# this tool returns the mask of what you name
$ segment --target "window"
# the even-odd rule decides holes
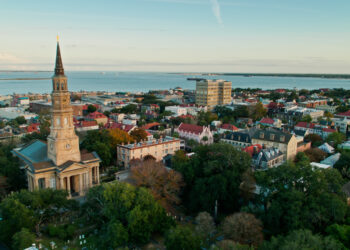
[[[56,123],[59,127],[60,123],[60,118],[56,118]]]
[[[264,133],[261,132],[260,134],[260,138],[263,139],[264,137]]]
[[[38,183],[39,189],[44,189],[45,187],[45,178],[40,178],[39,180],[38,178]]]
[[[55,189],[56,189],[56,181],[55,177],[51,177],[50,182],[50,188]]]
[[[275,136],[274,134],[270,134],[270,140],[274,140]]]

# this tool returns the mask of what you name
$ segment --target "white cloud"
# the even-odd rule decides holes
[[[212,5],[212,9],[213,13],[216,18],[218,23],[221,24],[224,22],[222,20],[220,6],[218,0],[210,0]]]

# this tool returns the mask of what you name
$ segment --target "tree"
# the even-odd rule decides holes
[[[305,141],[311,142],[312,146],[315,147],[320,146],[323,142],[323,141],[322,137],[316,134],[309,134],[305,136]]]
[[[244,200],[244,204],[248,204],[248,202],[254,198],[255,194],[254,192],[256,188],[256,183],[254,175],[251,169],[249,167],[242,175],[242,181],[239,187],[240,191],[240,195],[243,200]]]
[[[102,161],[101,164],[102,167],[108,166],[112,163],[115,158],[116,154],[116,146],[119,141],[117,140],[124,137],[122,136],[115,138],[112,137],[109,131],[104,129],[105,130],[98,130],[88,131],[88,132],[83,141],[81,145],[82,148],[87,150],[91,152],[95,151],[98,154]]]
[[[342,143],[346,140],[346,138],[345,134],[339,132],[335,132],[331,134],[327,137],[326,141],[329,143],[333,143],[333,144],[336,149],[338,145]]]
[[[350,151],[343,151],[338,161],[335,163],[334,168],[338,170],[345,179],[350,180]]]
[[[125,144],[131,143],[135,141],[135,138],[134,138],[126,132],[120,129],[116,128],[115,129],[111,129],[110,128],[109,133],[111,137],[111,145],[114,151],[115,149],[116,151],[117,145],[124,143]]]
[[[335,116],[330,112],[326,110],[324,113],[324,117],[328,118],[326,119],[329,120]]]
[[[301,250],[314,249],[341,250],[345,248],[341,243],[330,237],[323,237],[319,235],[315,235],[309,230],[297,230],[290,232],[287,236],[283,236],[273,237],[269,242],[265,242],[260,249],[265,250],[272,250],[276,249],[287,250]]]
[[[24,228],[31,230],[35,230],[37,235],[41,236],[41,227],[43,223],[47,223],[56,216],[60,216],[63,212],[71,210],[75,205],[76,201],[67,199],[67,193],[63,190],[54,190],[49,188],[47,189],[42,189],[31,192],[26,190],[21,190],[20,192],[14,193],[8,196],[1,202],[0,206],[3,216],[3,221],[0,222],[0,230],[4,230],[0,235],[8,238],[6,239],[11,239],[12,235]]]
[[[231,240],[224,240],[219,242],[218,242],[215,247],[212,248],[215,250],[254,250],[255,248],[251,246],[246,245],[242,245]]]
[[[306,115],[302,117],[300,121],[309,123],[312,122],[312,117],[310,115]]]
[[[213,236],[216,230],[216,228],[214,220],[210,214],[206,212],[202,212],[198,214],[195,219],[196,224],[195,229],[197,235],[201,238],[203,242],[205,242],[207,246],[210,245],[211,239]]]
[[[6,183],[7,185],[6,192],[15,191],[26,188],[26,178],[25,174],[20,168],[20,166],[18,158],[14,157],[12,153],[11,152],[15,145],[1,145],[0,143],[0,175],[6,177]]]
[[[258,102],[254,107],[251,112],[251,113],[250,117],[254,120],[256,121],[262,119],[265,115],[266,117],[267,111],[261,102]]]
[[[249,117],[249,111],[247,106],[237,106],[239,107],[235,108],[234,112],[234,116],[235,118],[242,117]]]
[[[338,171],[334,169],[314,169],[308,162],[302,161],[295,164],[290,162],[281,166],[256,173],[257,184],[260,188],[257,197],[254,201],[255,207],[250,210],[258,215],[263,222],[266,233],[273,235],[283,233],[302,228],[309,229],[315,232],[323,232],[328,225],[343,222],[347,211],[347,204],[342,189],[344,182]]]
[[[232,146],[228,144],[213,144],[198,146],[195,150],[195,155],[182,164],[174,163],[174,169],[180,172],[183,176],[186,183],[184,194],[185,203],[191,212],[197,212],[202,211],[213,212],[217,200],[219,212],[230,213],[238,210],[240,206],[239,197],[239,187],[242,181],[242,175],[250,166],[250,158],[248,154],[237,150]]]
[[[133,138],[135,140],[138,142],[143,141],[141,140],[146,140],[147,138],[147,133],[144,129],[138,128],[135,129],[130,132],[130,134]]]
[[[90,223],[89,225],[98,229],[99,233],[94,242],[94,248],[105,249],[114,248],[131,244],[144,244],[148,242],[152,234],[156,232],[161,233],[167,231],[169,227],[173,224],[172,218],[167,216],[165,211],[162,207],[153,197],[147,189],[143,188],[138,188],[126,183],[116,182],[104,184],[90,189],[87,195],[83,209],[86,221]],[[107,242],[106,238],[112,240]]]
[[[202,111],[198,113],[197,117],[197,121],[198,125],[202,126],[206,126],[210,125],[212,121],[218,120],[218,118],[217,114],[213,113],[209,111],[206,112]]]
[[[24,116],[19,116],[15,118],[15,121],[18,123],[16,124],[23,125],[21,124],[26,124],[27,122]]]
[[[181,174],[173,170],[166,169],[162,163],[151,160],[147,160],[140,162],[140,164],[131,168],[131,179],[134,180],[137,186],[148,188],[152,194],[155,200],[159,201],[162,206],[168,211],[174,211],[174,205],[180,204],[179,194],[181,189],[184,184]]]
[[[311,148],[304,151],[304,152],[307,157],[308,157],[310,162],[319,162],[323,160],[327,157],[327,153],[326,153],[322,150],[318,148]]]
[[[237,213],[233,215],[226,217],[222,224],[222,230],[226,238],[232,240],[241,244],[253,246],[258,246],[262,243],[263,239],[262,228],[262,224],[260,220],[256,219],[254,215],[249,213],[241,212],[242,213]]]
[[[35,243],[35,235],[32,233],[26,228],[22,228],[21,231],[17,232],[13,237],[13,249],[18,250],[22,250],[32,246],[33,243]]]
[[[95,106],[91,104],[89,106],[88,104],[87,111],[88,113],[92,113],[96,111],[97,110],[96,106]]]
[[[195,250],[200,249],[200,242],[199,238],[195,235],[194,234],[192,230],[187,227],[181,226],[177,226],[174,228],[170,229],[165,238],[165,245],[168,250],[176,250],[180,249],[185,250]]]
[[[128,114],[132,113],[136,113],[138,109],[137,105],[133,104],[129,104],[121,108],[120,112],[123,113]]]
[[[349,249],[350,247],[350,225],[344,225],[334,224],[332,225],[327,227],[326,230],[327,234],[340,242]]]

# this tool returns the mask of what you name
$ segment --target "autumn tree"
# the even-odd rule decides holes
[[[309,134],[305,136],[305,141],[310,142],[313,147],[320,146],[323,142],[323,140],[321,136],[317,134]]]
[[[174,206],[180,203],[179,194],[181,189],[184,184],[181,174],[173,170],[165,168],[161,162],[157,162],[153,160],[144,160],[146,161],[139,162],[139,164],[131,168],[131,179],[134,180],[137,186],[144,187],[148,188],[156,200],[160,202],[164,208],[168,211],[174,211]]]
[[[243,212],[237,213],[232,215],[225,218],[222,224],[222,230],[226,238],[232,240],[241,244],[248,245],[258,246],[263,242],[262,224],[260,220],[256,219],[254,215],[248,213]]]
[[[254,198],[255,193],[254,192],[256,188],[256,183],[255,179],[254,174],[250,168],[243,173],[242,177],[242,181],[239,187],[240,191],[240,194],[243,199],[245,204],[247,204],[250,200]]]
[[[125,144],[130,143],[135,141],[135,139],[130,135],[126,132],[120,129],[116,128],[115,129],[111,129],[110,128],[109,133],[111,137],[111,145],[115,151],[116,149],[118,144],[122,144],[123,143]]]
[[[216,226],[213,218],[209,213],[205,212],[201,212],[196,216],[195,221],[196,223],[195,230],[197,234],[202,240],[206,245],[210,245],[211,239],[213,236],[216,230]]]
[[[140,128],[137,128],[133,130],[130,133],[131,137],[138,142],[140,142],[142,140],[146,140],[147,138],[147,132],[145,130]]]
[[[305,155],[309,158],[310,162],[319,162],[325,159],[327,155],[324,151],[318,148],[311,148],[305,151],[304,150]]]

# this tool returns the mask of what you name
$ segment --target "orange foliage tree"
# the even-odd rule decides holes
[[[109,131],[111,138],[111,143],[113,148],[116,148],[118,144],[125,143],[130,143],[135,141],[136,140],[132,137],[126,132],[117,128],[115,129],[110,129]]]
[[[147,133],[144,129],[138,128],[135,129],[130,132],[130,134],[137,142],[141,142],[139,141],[143,140],[147,139]]]
[[[180,203],[179,193],[184,185],[183,179],[181,174],[173,170],[165,168],[161,162],[157,162],[153,160],[147,160],[143,161],[139,161],[131,167],[131,178],[137,186],[145,187],[149,189],[154,197],[167,211],[171,212],[175,212],[174,206]]]

